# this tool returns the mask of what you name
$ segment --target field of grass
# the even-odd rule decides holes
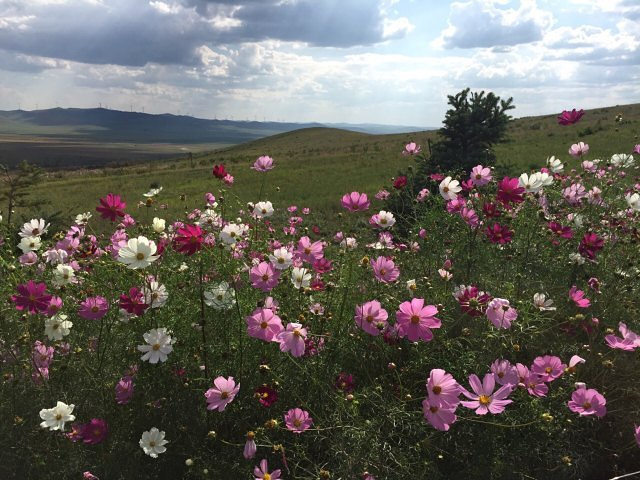
[[[66,217],[94,209],[97,199],[110,192],[120,193],[130,206],[144,199],[142,195],[152,186],[164,186],[159,202],[167,205],[167,216],[174,216],[202,205],[202,191],[210,191],[218,196],[223,185],[211,175],[212,164],[223,164],[236,179],[236,185],[224,188],[226,197],[235,197],[242,203],[256,200],[262,178],[249,168],[258,155],[269,155],[275,159],[276,168],[267,175],[266,194],[278,209],[294,203],[323,212],[319,222],[327,219],[335,221],[335,215],[340,209],[338,198],[346,192],[355,190],[367,192],[372,197],[381,187],[391,188],[391,178],[411,165],[413,160],[400,154],[408,141],[418,142],[427,151],[427,142],[438,138],[435,131],[387,135],[372,135],[330,128],[310,128],[286,133],[219,150],[194,154],[192,161],[181,159],[158,161],[118,168],[49,173],[46,181],[34,188],[30,196],[48,201],[47,212],[60,211]],[[608,158],[614,153],[629,152],[638,141],[640,126],[640,104],[588,110],[577,125],[558,127],[555,115],[521,118],[513,121],[509,129],[508,142],[496,147],[498,162],[514,174],[543,166],[548,155],[553,154],[570,165],[578,163],[566,153],[572,143],[583,141],[591,146],[590,158]],[[622,121],[616,121],[616,115],[622,115]]]

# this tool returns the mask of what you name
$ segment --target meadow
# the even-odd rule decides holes
[[[414,167],[428,160],[428,141],[435,133],[372,136],[338,130],[312,129],[288,133],[184,160],[74,173],[51,172],[46,181],[31,188],[31,197],[48,199],[45,211],[18,210],[11,224],[0,222],[0,295],[0,412],[6,421],[0,424],[0,478],[327,479],[485,478],[490,479],[610,479],[640,470],[639,314],[640,170],[636,150],[640,105],[588,111],[580,122],[562,127],[553,116],[514,121],[508,143],[498,146],[498,165],[451,178],[446,171],[432,175],[417,197],[409,196],[411,227],[401,236],[391,206],[408,191],[403,184],[390,185],[401,170],[412,184]],[[408,142],[421,143],[422,153],[415,154]]]

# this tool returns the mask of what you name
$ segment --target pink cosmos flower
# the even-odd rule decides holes
[[[415,155],[421,152],[421,148],[419,144],[418,146],[415,142],[411,142],[407,144],[406,143],[404,151],[401,153],[406,156],[409,155]]]
[[[247,433],[247,437],[245,445],[243,451],[243,458],[247,459],[255,458],[254,457],[257,451],[257,446],[254,439],[255,437],[255,433],[251,431]]]
[[[78,311],[78,315],[83,318],[93,320],[98,320],[102,318],[107,313],[109,306],[107,299],[101,296],[87,297],[82,303],[81,301],[80,307]]]
[[[424,305],[424,299],[419,298],[415,298],[410,301],[403,302],[396,313],[396,324],[397,332],[399,337],[407,337],[410,341],[414,342],[421,339],[427,342],[433,339],[433,335],[430,328],[441,328],[441,320],[435,317],[439,310],[433,305]]]
[[[635,426],[634,424],[634,434],[637,445],[640,446],[640,426]],[[639,147],[637,152],[635,153],[640,153],[640,144],[635,147]]]
[[[611,348],[629,351],[634,351],[638,347],[640,347],[640,337],[634,332],[629,329],[625,323],[621,322],[619,324],[619,330],[622,335],[622,339],[613,335],[609,335],[605,336],[605,341]]]
[[[428,381],[426,385],[428,396],[428,400],[429,406],[438,405],[444,407],[455,407],[460,403],[459,396],[462,391],[462,389],[452,375],[441,369],[431,369]]]
[[[381,190],[377,192],[375,196],[377,200],[386,200],[390,195],[391,194],[387,191],[385,190]]]
[[[569,154],[576,158],[578,158],[582,156],[587,154],[589,150],[589,145],[584,143],[585,142],[578,142],[577,144],[573,144],[568,151]]]
[[[378,336],[380,333],[387,325],[388,314],[386,310],[382,308],[380,302],[376,300],[372,300],[356,307],[355,310],[355,316],[354,318],[357,325],[367,333],[374,336]]]
[[[364,211],[368,209],[370,205],[370,202],[366,194],[353,191],[349,194],[345,194],[342,198],[342,206],[349,211],[353,212]]]
[[[488,305],[486,312],[487,317],[495,327],[507,329],[511,327],[511,322],[517,319],[518,314],[517,310],[510,306],[509,300],[498,298],[494,298]]]
[[[280,332],[276,337],[277,341],[280,342],[280,350],[283,352],[290,352],[295,357],[301,357],[305,351],[305,342],[307,331],[300,323],[288,323],[285,330]]]
[[[268,463],[266,459],[262,459],[260,463],[260,467],[255,466],[254,470],[254,474],[255,480],[281,480],[281,470],[277,469],[270,473],[269,474]]]
[[[580,357],[577,355],[573,355],[570,359],[568,367],[566,367],[565,372],[566,373],[575,373],[577,365],[581,363],[585,363],[586,362],[584,358]]]
[[[452,405],[435,402],[429,397],[424,399],[422,403],[424,417],[433,427],[441,431],[448,431],[450,427],[457,419],[455,412],[458,404]]]
[[[208,410],[217,410],[220,412],[224,411],[227,405],[232,402],[239,390],[240,384],[236,385],[233,377],[229,377],[226,379],[219,375],[214,381],[214,387],[207,390],[204,394],[206,398]]]
[[[540,376],[531,373],[528,367],[518,362],[515,367],[518,378],[518,385],[524,388],[526,388],[529,394],[536,397],[545,397],[548,391],[548,387],[540,377]]]
[[[288,430],[299,434],[305,431],[311,427],[313,423],[313,421],[308,412],[299,408],[295,408],[289,410],[284,416],[285,423]]]
[[[462,405],[471,409],[475,409],[475,413],[479,415],[484,415],[488,413],[497,414],[503,412],[505,407],[513,401],[507,399],[514,386],[510,384],[504,385],[494,392],[495,382],[494,375],[490,373],[486,373],[481,384],[477,375],[473,374],[469,376],[469,382],[474,394],[463,388],[462,393],[472,401],[461,401]]]
[[[571,300],[575,303],[577,307],[582,308],[588,308],[591,304],[590,300],[585,297],[584,291],[580,290],[574,285],[571,288],[568,295]]]
[[[498,223],[494,223],[490,228],[488,225],[484,232],[492,243],[503,244],[510,243],[512,240],[513,231],[509,230],[508,226],[503,226]]]
[[[93,445],[101,443],[106,439],[109,429],[106,420],[98,418],[94,418],[88,423],[82,425],[81,434],[83,443]]]
[[[269,170],[273,169],[273,159],[268,156],[259,156],[254,163],[252,169],[261,172],[266,172]]]
[[[17,295],[12,295],[11,299],[15,304],[15,309],[22,311],[26,309],[29,314],[33,314],[46,311],[52,296],[46,293],[46,283],[36,283],[32,280],[30,280],[25,284],[16,285]]]
[[[229,186],[233,185],[234,181],[234,177],[230,174],[226,174],[222,180],[225,184]]]
[[[36,340],[33,347],[32,356],[32,360],[36,368],[48,368],[52,362],[55,350],[52,346],[48,346],[38,340]]]
[[[270,308],[258,308],[250,316],[244,317],[247,324],[247,332],[249,336],[269,342],[277,341],[276,336],[284,330],[281,320]]]
[[[185,225],[177,230],[176,235],[173,240],[175,250],[179,252],[184,253],[188,256],[192,255],[197,251],[201,250],[204,238],[202,229],[197,225]]]
[[[633,149],[632,152],[633,153],[635,153],[640,154],[640,144],[636,144]]]
[[[518,384],[518,375],[515,367],[511,365],[509,361],[504,359],[497,359],[490,365],[490,370],[493,374],[497,383],[501,385],[509,384],[514,386]]]
[[[583,199],[587,196],[586,188],[580,183],[574,183],[562,190],[562,194],[566,201],[571,205],[579,205]]]
[[[581,416],[594,415],[601,418],[606,414],[606,398],[595,389],[587,389],[583,386],[580,386],[574,391],[570,400],[567,405],[571,411],[577,413]]]
[[[316,241],[312,243],[308,235],[300,238],[298,245],[295,251],[297,257],[312,264],[316,260],[320,259],[324,256],[323,249],[323,243],[320,241]]]
[[[571,125],[577,123],[581,119],[584,114],[583,108],[578,111],[577,112],[575,108],[570,111],[564,110],[559,116],[558,114],[557,120],[559,125]]]
[[[84,473],[83,471],[83,480],[100,480],[100,479],[89,471],[85,471]]]
[[[417,196],[416,199],[418,202],[422,202],[432,193],[426,188],[424,188],[419,191]]]
[[[531,367],[531,373],[538,375],[543,382],[550,382],[562,376],[565,371],[566,365],[562,363],[560,358],[556,356],[544,355],[546,356],[539,356],[535,358]]]
[[[50,317],[55,315],[62,309],[63,305],[63,300],[58,296],[52,296],[45,312],[43,312],[45,315]]]
[[[115,394],[116,402],[121,405],[128,404],[133,397],[134,391],[134,387],[133,376],[126,375],[122,377],[115,387]]]
[[[33,251],[29,251],[19,257],[19,261],[21,265],[31,266],[36,264],[38,261],[38,255]]]
[[[520,203],[524,201],[525,188],[519,185],[519,179],[517,178],[504,177],[500,182],[498,186],[497,198],[506,208],[510,208],[512,203]]]
[[[447,202],[446,207],[447,211],[452,214],[461,212],[462,208],[466,206],[466,202],[465,198],[460,195],[452,199]]]
[[[399,270],[391,259],[386,257],[380,256],[370,263],[373,270],[374,276],[377,280],[383,283],[389,283],[397,280],[400,274]]]
[[[484,167],[481,165],[476,165],[472,170],[470,175],[470,179],[476,187],[483,186],[487,184],[492,180],[491,169],[488,167]]]
[[[251,268],[249,275],[253,287],[261,289],[264,292],[268,292],[277,286],[280,276],[280,270],[274,268],[270,262],[260,262],[259,264]]]
[[[479,226],[479,218],[474,209],[469,208],[464,206],[459,213],[462,218],[470,227],[475,228]]]

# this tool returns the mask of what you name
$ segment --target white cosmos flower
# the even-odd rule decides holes
[[[151,281],[143,287],[143,292],[146,304],[150,305],[151,308],[159,308],[165,305],[168,299],[169,295],[165,286],[156,281]]]
[[[92,213],[90,212],[87,212],[76,215],[75,220],[75,224],[78,225],[85,225],[92,217]]]
[[[569,259],[571,263],[575,263],[576,264],[581,265],[585,263],[585,260],[583,256],[578,253],[572,253],[570,254],[569,255]]]
[[[62,249],[51,249],[42,254],[42,256],[47,263],[51,263],[52,265],[56,265],[65,262],[68,256],[67,251]]]
[[[70,330],[73,325],[71,321],[67,320],[67,315],[59,313],[49,318],[45,319],[45,334],[49,339],[53,341],[57,341],[61,340],[70,333]]]
[[[166,227],[166,222],[165,220],[158,217],[154,217],[152,224],[152,227],[155,233],[163,233]]]
[[[146,193],[142,195],[145,197],[150,198],[156,196],[162,191],[163,187],[158,187],[160,188],[152,188]]]
[[[554,180],[553,177],[546,172],[537,172],[533,175],[536,175],[539,179],[543,187],[552,185]]]
[[[235,298],[234,291],[227,282],[222,282],[204,291],[205,303],[206,305],[215,309],[216,310],[227,310],[235,304]]]
[[[529,175],[524,173],[519,176],[519,186],[523,187],[526,193],[535,193],[541,190],[543,186],[542,184],[542,180],[536,173]]]
[[[199,222],[201,226],[210,227],[216,227],[221,225],[221,218],[211,207],[202,212],[199,218]]]
[[[223,243],[230,245],[235,244],[243,235],[246,231],[246,226],[242,224],[231,223],[225,226],[224,226],[220,234],[220,237]]]
[[[395,218],[393,213],[382,210],[373,218],[375,218],[375,222],[379,227],[384,228],[389,228],[393,226],[396,222]]]
[[[173,348],[172,345],[175,341],[167,332],[167,328],[160,328],[156,329],[153,329],[143,334],[143,338],[147,343],[147,345],[140,345],[136,348],[141,352],[145,352],[141,359],[144,361],[148,361],[153,364],[166,361],[168,354],[172,352]]]
[[[562,173],[564,169],[564,166],[560,160],[555,158],[555,156],[552,156],[547,158],[547,165],[552,173]]]
[[[274,212],[273,204],[269,201],[261,201],[256,203],[254,207],[253,214],[258,218],[264,218],[272,216]]]
[[[273,253],[269,255],[269,259],[275,269],[284,270],[288,268],[292,263],[293,254],[285,247],[281,247],[273,251]]]
[[[546,299],[546,295],[543,293],[536,293],[533,298],[533,302],[535,307],[542,311],[552,311],[556,310],[556,307],[552,306],[554,301],[550,299]]]
[[[38,237],[47,232],[47,230],[50,224],[45,224],[45,219],[33,219],[28,222],[24,224],[19,234],[22,237]]]
[[[630,194],[632,193],[629,193],[625,195],[625,199],[629,207],[630,208],[635,211],[640,211],[640,194],[636,193]]]
[[[32,251],[36,251],[40,249],[41,243],[40,237],[36,236],[31,236],[27,237],[22,237],[18,246],[21,250],[25,253]]]
[[[347,237],[340,242],[340,246],[343,248],[349,249],[353,249],[357,248],[357,242],[355,238],[351,237]]]
[[[292,270],[291,279],[293,284],[296,289],[305,288],[309,287],[311,278],[311,274],[307,269],[298,267],[294,267]]]
[[[622,153],[612,155],[611,160],[611,164],[616,167],[627,168],[633,166],[634,162],[634,157],[630,154]]]
[[[57,406],[50,409],[42,409],[39,414],[41,419],[45,420],[39,425],[43,428],[48,428],[51,430],[64,430],[65,423],[75,420],[75,416],[71,414],[75,408],[74,404],[68,405],[60,401],[57,401]]]
[[[75,273],[73,269],[70,265],[66,264],[58,264],[53,272],[53,282],[55,286],[60,287],[66,285],[70,283],[76,283]]]
[[[145,268],[158,258],[155,254],[157,250],[156,243],[142,236],[128,240],[127,245],[119,249],[118,256],[118,261],[125,264],[129,269],[136,269]]]
[[[145,453],[153,458],[157,458],[158,454],[164,453],[166,450],[165,444],[169,443],[165,438],[165,431],[159,431],[155,426],[149,431],[144,431],[139,442],[139,444]]]
[[[446,200],[453,200],[457,198],[457,194],[462,190],[458,180],[453,180],[452,177],[448,176],[440,183],[439,188],[440,193],[442,197]]]

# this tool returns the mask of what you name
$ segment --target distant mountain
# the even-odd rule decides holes
[[[208,143],[237,144],[277,134],[304,128],[329,126],[373,134],[400,133],[425,130],[421,127],[397,126],[369,124],[344,124],[296,123],[219,120],[201,119],[183,115],[161,114],[151,114],[119,111],[102,108],[85,109],[73,108],[55,108],[54,109],[27,111],[22,110],[0,111],[0,134],[14,134],[101,141],[107,142],[160,143]]]

